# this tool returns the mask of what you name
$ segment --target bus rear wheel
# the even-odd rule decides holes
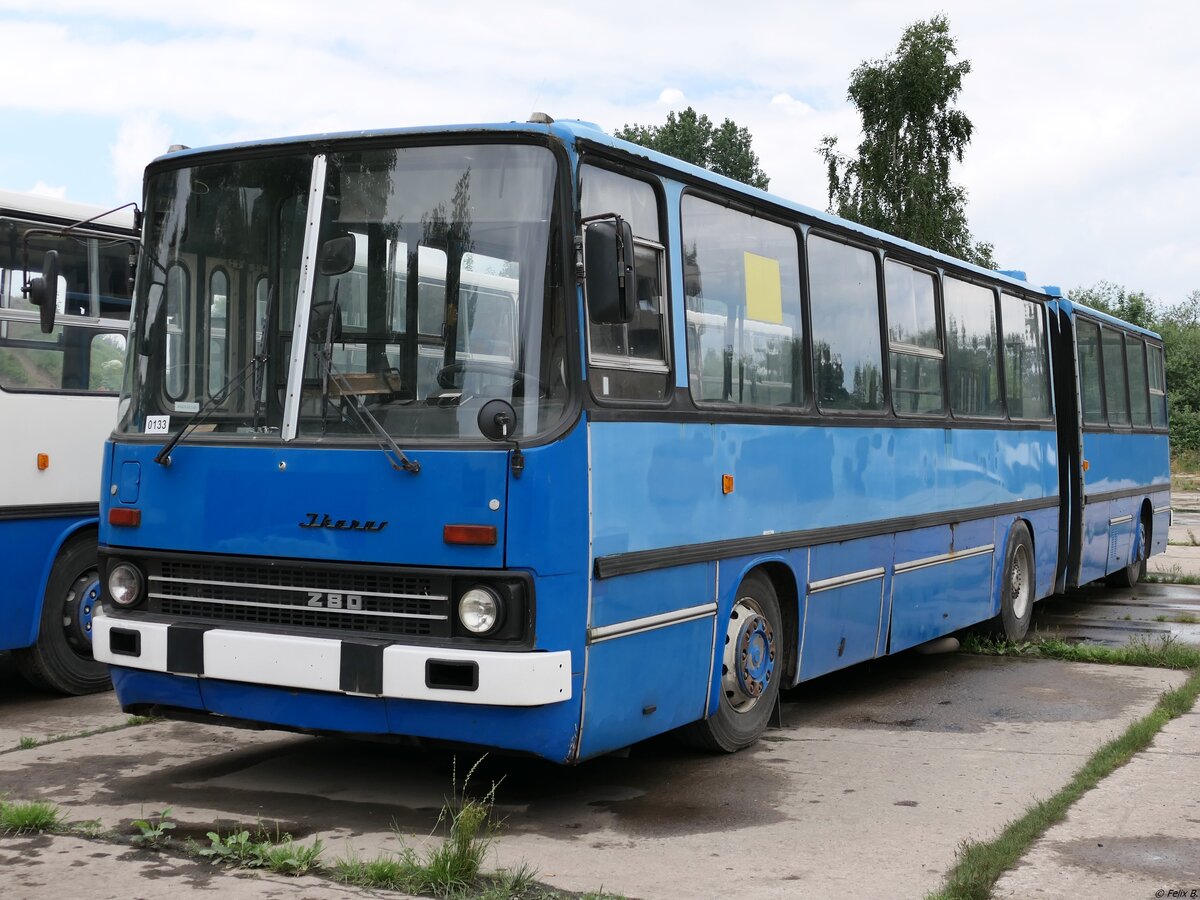
[[[782,617],[776,592],[770,580],[760,573],[752,573],[740,584],[725,631],[721,660],[720,696],[715,713],[706,719],[685,726],[679,734],[687,744],[713,751],[734,752],[754,743],[764,732],[778,698],[783,669],[782,642]]]
[[[992,630],[999,636],[1011,641],[1020,641],[1026,636],[1030,623],[1035,594],[1035,575],[1032,539],[1025,524],[1018,522],[1011,527],[1006,548],[1001,589],[1001,613],[993,622]]]
[[[43,600],[37,641],[34,646],[14,652],[14,659],[21,674],[35,686],[61,693],[79,695],[108,689],[110,684],[106,666],[92,659],[91,640],[91,621],[100,590],[97,562],[97,544],[94,537],[84,535],[70,539],[60,550],[50,575]]]

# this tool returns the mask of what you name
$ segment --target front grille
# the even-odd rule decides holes
[[[357,568],[268,565],[217,560],[156,560],[148,565],[150,610],[177,618],[217,622],[246,623],[281,627],[410,637],[414,636],[445,637],[450,635],[450,577]]]

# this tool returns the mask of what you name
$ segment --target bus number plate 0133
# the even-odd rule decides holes
[[[362,610],[363,606],[362,595],[353,593],[342,593],[309,591],[308,607],[335,609]]]

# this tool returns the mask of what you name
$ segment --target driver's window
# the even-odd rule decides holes
[[[583,218],[614,212],[630,222],[635,238],[634,260],[637,283],[637,302],[632,321],[615,325],[588,323],[589,383],[597,399],[664,400],[670,389],[664,258],[657,195],[650,183],[587,164],[581,168],[582,188],[581,206]]]

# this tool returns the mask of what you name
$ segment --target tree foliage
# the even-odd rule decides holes
[[[627,124],[615,133],[617,137],[697,165],[722,175],[764,190],[768,189],[769,179],[760,167],[758,157],[752,149],[752,137],[747,129],[727,118],[717,126],[705,115],[700,115],[690,106],[677,115],[674,111],[669,112],[665,123],[661,126]]]
[[[838,153],[836,136],[825,136],[818,150],[828,166],[829,210],[843,217],[993,269],[992,244],[976,242],[969,231],[965,212],[966,192],[950,180],[951,161],[960,162],[974,130],[970,119],[953,105],[970,70],[970,61],[951,62],[958,52],[944,15],[907,27],[894,54],[884,59],[863,63],[851,74],[848,97],[861,114],[864,137],[854,158]]]

